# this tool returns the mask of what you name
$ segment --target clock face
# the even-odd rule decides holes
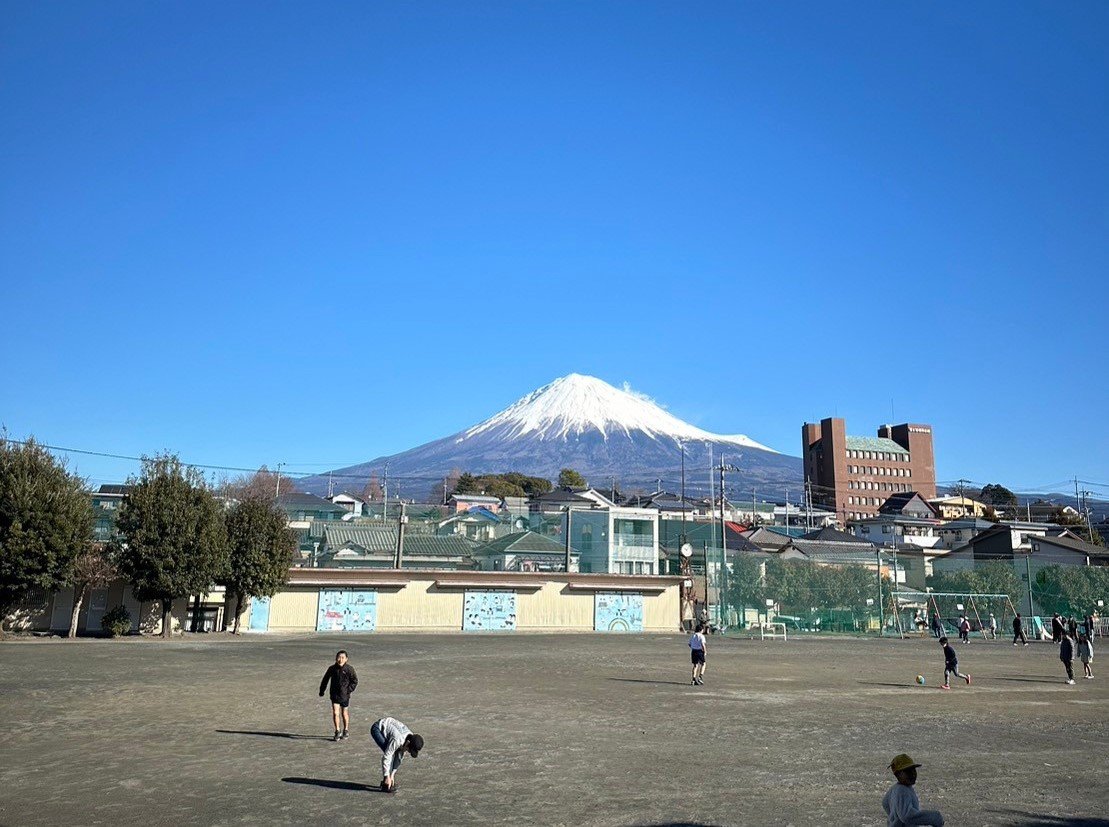
[[[692,546],[688,543],[684,543],[680,548],[680,555],[687,558],[692,556],[693,551]]]

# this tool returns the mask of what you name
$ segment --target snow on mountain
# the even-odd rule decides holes
[[[676,491],[684,465],[689,491],[707,490],[710,470],[723,457],[740,468],[729,475],[729,483],[746,492],[755,489],[767,495],[801,485],[801,460],[779,453],[743,435],[719,435],[700,429],[670,414],[651,399],[627,388],[618,389],[594,377],[570,374],[532,392],[493,417],[458,433],[394,454],[332,471],[329,475],[345,489],[359,491],[372,473],[382,477],[386,463],[393,492],[405,485],[406,496],[421,497],[439,489],[444,477],[456,469],[476,474],[514,471],[555,480],[561,468],[573,468],[592,480],[616,481],[626,490],[654,490],[658,483]],[[298,481],[299,489],[320,494],[328,489],[328,473]]]
[[[571,435],[579,436],[589,430],[596,430],[607,440],[610,434],[621,432],[629,438],[636,431],[654,439],[690,440],[727,443],[769,451],[774,450],[743,435],[719,435],[697,428],[670,414],[648,397],[630,390],[626,385],[622,391],[595,377],[571,373],[527,395],[497,415],[463,432],[457,439],[458,444],[485,433],[496,433],[503,438],[514,439],[529,435],[541,440],[566,439]]]

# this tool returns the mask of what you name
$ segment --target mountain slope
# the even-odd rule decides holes
[[[682,448],[685,444],[686,492],[708,492],[710,455],[717,464],[721,456],[740,471],[728,474],[729,497],[748,497],[753,487],[768,495],[778,495],[784,488],[800,489],[802,464],[798,458],[785,456],[743,435],[721,435],[704,431],[673,416],[649,399],[628,389],[621,390],[593,377],[571,374],[532,392],[498,414],[466,430],[395,455],[378,458],[331,472],[337,489],[360,490],[372,473],[381,476],[387,461],[391,492],[422,500],[455,468],[477,474],[513,471],[555,479],[561,468],[572,467],[601,488],[615,480],[622,490],[654,490],[658,480],[671,491],[680,485]],[[298,481],[298,488],[316,493],[327,492],[327,474]]]

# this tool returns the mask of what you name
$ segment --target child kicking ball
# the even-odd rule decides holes
[[[943,649],[945,659],[944,676],[944,681],[940,688],[944,690],[950,690],[949,679],[949,675],[964,679],[968,686],[971,682],[971,676],[968,674],[960,674],[958,667],[958,657],[954,648],[949,645],[947,637],[941,637],[939,642]]]

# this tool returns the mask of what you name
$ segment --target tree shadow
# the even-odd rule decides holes
[[[233,734],[259,736],[292,739],[315,740],[323,740],[330,741],[333,739],[324,735],[305,735],[301,734],[267,731],[246,731],[217,729],[216,732],[223,734]]]
[[[1013,817],[1012,827],[1109,827],[1109,819],[1097,817],[1065,816],[1057,816],[1037,814],[1025,811],[1008,809],[1010,810],[991,810],[991,812]]]
[[[997,680],[1015,682],[1026,682],[1037,683],[1056,684],[1063,685],[1063,679],[1035,678],[1005,677],[998,677],[991,680]]]
[[[639,679],[619,678],[613,677],[608,680],[623,682],[654,684],[660,684],[677,685],[681,686],[688,685],[688,683],[683,681],[654,680],[644,679]]]
[[[371,785],[355,782],[342,781],[329,779],[324,779],[301,777],[286,777],[281,780],[286,783],[308,785],[331,789],[358,791],[385,792],[378,785]]]

